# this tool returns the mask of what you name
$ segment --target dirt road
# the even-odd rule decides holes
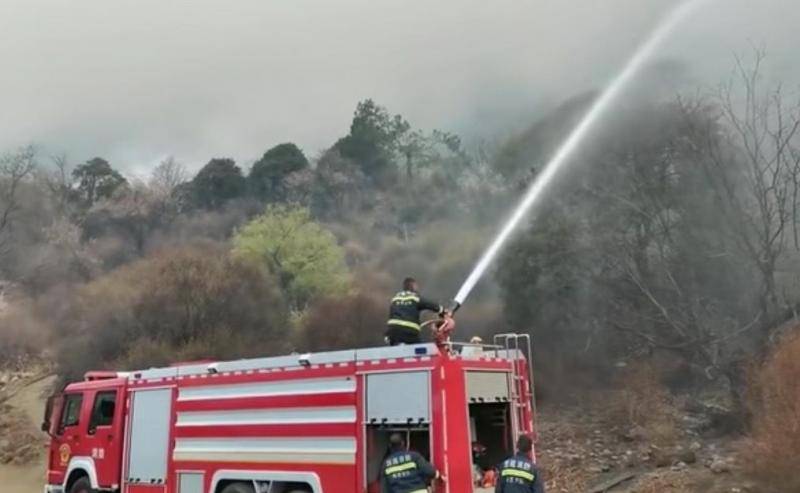
[[[2,491],[10,493],[41,493],[44,483],[44,463],[40,462],[32,465],[18,467],[14,466],[0,465],[0,485],[2,485]]]

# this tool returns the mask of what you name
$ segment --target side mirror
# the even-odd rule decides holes
[[[51,437],[55,435],[57,431],[53,429],[55,424],[59,422],[58,417],[60,415],[61,407],[63,403],[63,395],[57,394],[58,395],[53,395],[48,398],[46,403],[41,430],[51,436]]]
[[[50,434],[51,428],[51,419],[55,398],[55,396],[51,396],[47,398],[44,414],[43,421],[41,425],[41,431],[45,432]]]

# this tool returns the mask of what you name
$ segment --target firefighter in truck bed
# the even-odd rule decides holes
[[[517,445],[517,454],[503,462],[499,467],[499,478],[495,489],[495,493],[545,493],[544,485],[541,479],[540,473],[535,463],[531,460],[532,442],[531,438],[527,435],[521,435],[518,440]]]
[[[395,433],[390,436],[390,453],[383,462],[380,475],[381,493],[428,493],[428,485],[432,480],[441,478],[439,472],[417,452],[407,450],[404,438],[399,433]]]
[[[420,314],[425,310],[437,312],[440,316],[447,313],[443,306],[419,296],[417,280],[409,277],[403,281],[402,291],[398,292],[391,300],[389,315],[389,319],[387,323],[386,340],[390,345],[407,344],[417,344],[421,342],[421,325]]]

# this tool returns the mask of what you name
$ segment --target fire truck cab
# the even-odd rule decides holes
[[[493,345],[427,344],[373,348],[231,361],[194,363],[129,372],[89,372],[83,382],[74,383],[48,401],[43,429],[50,434],[46,493],[91,493],[101,491],[128,493],[347,493],[376,491],[390,433],[404,433],[407,445],[429,459],[445,478],[432,485],[434,492],[467,493],[479,491],[474,478],[476,469],[492,467],[511,454],[516,438],[522,433],[533,434],[535,414],[530,359],[530,340],[527,335],[505,334],[496,337]]]

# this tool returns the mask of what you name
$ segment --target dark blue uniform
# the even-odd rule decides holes
[[[390,454],[383,462],[381,472],[381,493],[428,493],[427,485],[436,475],[436,469],[419,454],[415,452],[402,450]]]
[[[502,462],[499,467],[499,478],[495,489],[495,493],[544,493],[545,491],[538,468],[530,459],[526,454],[518,454]]]
[[[412,344],[421,342],[421,335],[420,316],[422,311],[427,310],[434,311],[441,314],[444,310],[442,306],[424,298],[414,291],[400,291],[392,298],[390,307],[387,333],[386,334],[392,345],[401,343]]]

